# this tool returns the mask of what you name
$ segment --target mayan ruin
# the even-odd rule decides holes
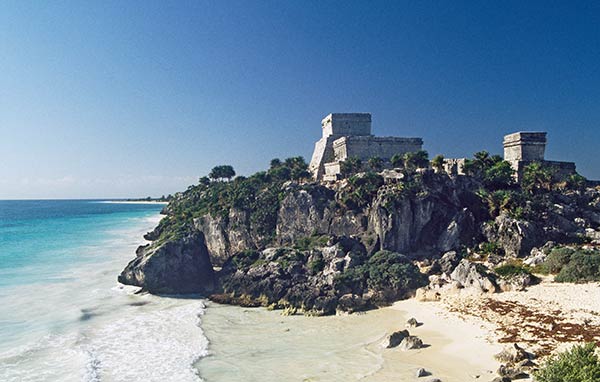
[[[382,158],[384,168],[391,167],[390,160],[394,155],[420,151],[423,147],[423,139],[418,137],[383,137],[373,136],[371,126],[372,118],[370,113],[331,113],[322,120],[322,138],[315,143],[315,149],[309,167],[314,179],[329,182],[339,180],[342,176],[342,162],[350,158],[355,158],[364,162],[372,158]],[[504,136],[503,144],[504,150],[504,159],[509,162],[515,171],[515,176],[517,181],[521,178],[525,167],[534,162],[540,162],[552,168],[559,177],[563,177],[576,173],[576,167],[574,162],[549,161],[545,159],[545,149],[547,141],[546,132],[516,132]],[[444,158],[444,172],[453,175],[462,175],[466,158]]]

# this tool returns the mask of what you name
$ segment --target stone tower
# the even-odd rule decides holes
[[[515,171],[517,181],[521,181],[525,167],[534,162],[539,162],[553,169],[557,178],[564,178],[572,174],[576,173],[576,167],[574,163],[570,162],[551,161],[545,160],[545,150],[547,141],[546,132],[517,132],[505,136],[503,141],[504,149],[504,159],[509,162]]]
[[[505,136],[503,141],[504,149],[504,159],[509,162],[524,161],[544,161],[545,149],[547,140],[546,136],[547,132],[517,132]]]
[[[371,113],[331,113],[324,118],[321,123],[322,129],[322,138],[316,142],[312,158],[308,169],[312,172],[315,179],[321,179],[324,173],[324,163],[333,160],[334,156],[333,147],[333,141],[344,136],[371,136]]]

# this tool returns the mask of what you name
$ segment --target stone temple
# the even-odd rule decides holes
[[[534,162],[539,162],[554,169],[558,178],[563,178],[569,175],[576,173],[576,165],[572,162],[551,161],[545,160],[545,149],[547,141],[546,132],[517,132],[505,136],[503,141],[504,149],[504,160],[508,161],[512,166],[516,173],[517,181],[522,178],[524,168],[528,165]]]
[[[309,168],[316,180],[334,181],[340,178],[341,172],[340,163],[349,158],[357,158],[364,161],[377,156],[388,163],[392,155],[418,151],[422,149],[423,142],[422,138],[378,137],[371,135],[371,113],[333,113],[326,116],[322,121],[322,138],[315,143],[315,148]]]

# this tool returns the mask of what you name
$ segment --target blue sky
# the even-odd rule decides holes
[[[314,143],[320,136],[320,119],[330,112],[372,112],[375,135],[423,136],[428,153],[457,157],[468,156],[481,149],[501,154],[502,135],[519,130],[548,131],[547,159],[575,161],[583,176],[600,179],[600,165],[597,152],[600,141],[600,2],[508,1],[499,2],[423,1],[358,2],[350,1],[184,1],[169,2],[133,1],[60,1],[50,2],[2,1],[0,7],[0,198],[68,198],[158,196],[184,189],[216,164],[230,163],[243,175],[265,168],[271,158],[302,155],[309,160]]]

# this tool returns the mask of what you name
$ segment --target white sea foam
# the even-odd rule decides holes
[[[90,355],[87,366],[87,381],[172,381],[191,382],[200,380],[193,365],[198,359],[206,354],[208,343],[199,326],[199,317],[205,310],[202,302],[180,300],[159,308],[153,307],[156,303],[149,306],[132,307],[132,311],[144,311],[127,315],[123,318],[102,325],[89,331],[81,348]]]
[[[58,336],[47,336],[42,339],[0,354],[0,380],[4,382],[59,381],[111,382],[128,381],[167,381],[196,382],[200,380],[193,365],[199,358],[206,355],[208,343],[199,326],[200,318],[204,311],[204,306],[202,302],[191,300],[173,300],[169,299],[165,302],[152,302],[147,305],[124,307],[116,320],[105,317],[95,324],[83,327],[77,332],[72,331]]]
[[[80,248],[82,256],[89,257],[91,262],[66,269],[48,282],[4,288],[0,301],[0,328],[4,327],[4,339],[10,339],[10,345],[0,343],[0,382],[58,381],[64,382],[161,381],[201,381],[192,364],[206,354],[208,342],[199,326],[205,303],[199,300],[167,298],[133,294],[138,288],[122,286],[115,281],[119,271],[134,255],[136,246],[143,242],[141,235],[153,227],[162,218],[157,214],[150,217],[136,218],[104,234],[108,237],[102,245]],[[11,327],[18,329],[19,336],[11,335]]]

